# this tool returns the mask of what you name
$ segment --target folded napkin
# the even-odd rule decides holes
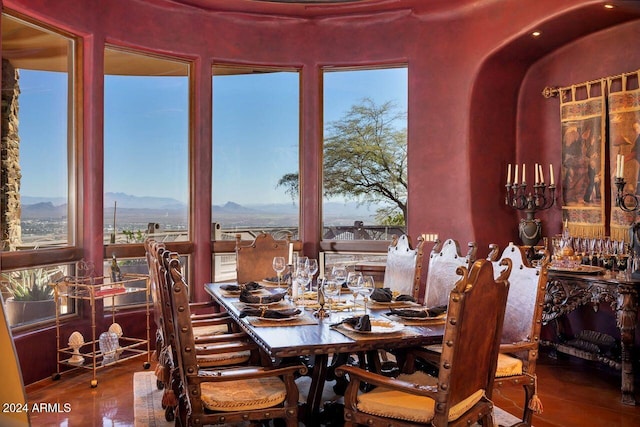
[[[234,292],[245,290],[250,291],[260,290],[263,286],[255,282],[249,282],[245,284],[224,284],[220,286],[220,289],[227,291]]]
[[[377,302],[383,303],[388,302],[392,302],[393,298],[393,294],[390,288],[376,288],[371,295],[371,299]],[[395,298],[395,301],[401,302],[402,301],[408,301],[415,302],[416,300],[412,296],[403,294]]]
[[[410,318],[429,318],[436,317],[446,312],[447,306],[436,306],[438,307],[426,308],[421,310],[411,309],[397,309],[391,308],[390,312],[384,313],[387,315],[396,315],[401,317]]]
[[[241,291],[239,298],[240,302],[248,303],[253,304],[267,304],[276,302],[280,301],[284,298],[285,292],[271,294],[266,296],[258,296],[250,294],[246,289]]]
[[[362,316],[356,316],[345,319],[338,323],[333,324],[330,326],[334,327],[339,325],[345,323],[351,326],[355,331],[369,332],[372,330],[371,323],[369,315],[364,315]]]
[[[259,308],[245,308],[240,312],[239,317],[253,316],[257,317],[275,319],[283,319],[293,317],[298,315],[302,312],[300,310],[295,308],[279,310]]]

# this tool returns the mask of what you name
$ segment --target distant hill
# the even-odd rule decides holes
[[[117,202],[117,210],[118,220],[126,218],[130,220],[136,217],[151,218],[158,216],[169,216],[179,218],[185,217],[186,204],[172,198],[137,196],[121,193],[106,193],[104,202],[105,212],[112,212],[114,202]],[[291,203],[256,204],[242,205],[232,201],[228,201],[223,205],[212,205],[212,214],[221,222],[228,224],[238,223],[243,224],[248,221],[252,223],[265,221],[269,223],[291,222],[291,218],[296,217],[299,210],[299,205]],[[349,223],[354,220],[361,220],[370,224],[374,222],[376,207],[359,206],[353,202],[328,202],[323,207],[326,223]],[[67,216],[67,206],[63,198],[52,198],[21,196],[23,217],[28,219],[60,218]]]

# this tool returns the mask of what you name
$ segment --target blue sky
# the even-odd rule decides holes
[[[286,202],[292,201],[282,190],[274,187],[284,173],[297,171],[299,128],[298,73],[251,74],[251,78],[230,76],[214,78],[214,203],[221,204],[232,201],[240,204]],[[181,77],[163,77],[137,78],[108,76],[105,82],[105,191],[126,193],[137,196],[171,197],[183,202],[187,202],[188,79]],[[21,90],[20,107],[21,166],[23,173],[21,193],[28,196],[64,197],[66,193],[66,162],[64,146],[66,142],[66,96],[65,75],[57,73],[37,73],[22,71],[20,79]],[[393,99],[403,111],[407,109],[407,68],[396,69],[325,73],[325,122],[337,120],[364,97],[369,97],[379,104]],[[175,177],[161,187],[152,175],[143,172],[150,168],[167,171]]]

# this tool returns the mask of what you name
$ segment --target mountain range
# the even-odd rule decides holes
[[[149,213],[149,211],[160,211],[176,213],[186,210],[187,205],[173,198],[142,196],[136,196],[123,193],[105,193],[104,204],[105,208],[110,210],[117,202],[117,212],[133,214],[137,211]],[[291,203],[254,204],[243,205],[229,201],[222,205],[213,205],[212,210],[217,215],[296,215],[299,209],[297,204]],[[53,198],[21,196],[23,218],[59,218],[67,215],[66,199],[60,198]],[[375,216],[376,207],[360,205],[354,202],[328,202],[323,205],[324,214],[334,217],[340,217],[344,216],[363,220],[367,220]]]

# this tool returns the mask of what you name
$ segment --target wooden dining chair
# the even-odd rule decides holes
[[[168,260],[169,281],[169,296],[175,331],[175,352],[182,394],[177,411],[177,421],[182,426],[195,426],[221,424],[228,424],[275,419],[281,419],[290,427],[298,426],[298,401],[299,393],[294,379],[296,374],[306,373],[306,367],[300,364],[280,367],[236,366],[210,370],[202,369],[198,352],[193,349],[198,347],[194,337],[188,297],[188,286],[182,274],[178,258],[172,258]],[[210,345],[209,352],[218,350],[216,345]]]
[[[243,244],[240,233],[236,235],[236,244],[235,248],[236,256],[236,262],[237,282],[241,284],[253,281],[260,281],[270,277],[274,277],[276,273],[273,268],[273,258],[277,256],[281,256],[287,259],[290,240],[290,235],[284,240],[275,240],[271,234],[265,233],[261,233],[249,244]]]
[[[410,295],[417,299],[420,288],[420,282],[422,270],[423,252],[424,240],[421,235],[417,240],[416,248],[412,248],[410,236],[403,235],[398,238],[395,234],[387,251],[387,256],[383,287],[390,289],[404,295]]]
[[[524,400],[522,420],[514,426],[531,426],[533,413],[541,413],[542,406],[537,394],[537,378],[535,374],[536,361],[538,356],[542,315],[549,265],[549,255],[546,251],[542,254],[538,267],[533,267],[528,260],[525,249],[511,243],[502,253],[498,259],[492,262],[496,277],[501,274],[502,265],[507,259],[513,267],[509,278],[510,289],[506,305],[500,348],[496,370],[494,388],[514,386],[524,388]],[[435,365],[441,359],[442,345],[432,345],[424,348],[411,350],[411,356],[415,359],[419,359]],[[413,365],[407,365],[409,370],[413,369]],[[495,245],[491,248],[495,251]]]
[[[504,260],[509,259],[513,265],[510,278],[510,290],[508,296],[494,387],[505,387],[512,386],[524,388],[524,400],[522,420],[517,426],[531,426],[533,413],[542,413],[542,406],[537,394],[537,377],[535,372],[536,362],[538,357],[543,308],[548,276],[549,260],[549,254],[546,250],[536,267],[532,266],[528,260],[525,248],[511,244],[504,249],[499,260],[494,262],[494,269],[498,270],[498,265]]]
[[[391,378],[369,372],[354,366],[343,366],[336,369],[339,374],[348,375],[349,382],[344,398],[345,403],[344,416],[346,427],[357,425],[376,426],[468,426],[481,420],[484,426],[493,426],[493,419],[491,398],[509,283],[510,261],[505,261],[507,266],[498,279],[494,279],[493,267],[490,261],[478,260],[467,269],[464,265],[457,268],[460,278],[450,292],[447,317],[443,339],[444,344],[438,377],[432,377],[420,371]],[[359,392],[361,382],[377,387],[371,391],[364,393]]]
[[[463,266],[468,268],[475,260],[477,249],[477,245],[471,241],[468,245],[468,251],[466,255],[461,254],[459,243],[453,239],[447,239],[442,243],[437,240],[430,254],[426,283],[424,299],[424,305],[427,307],[434,307],[446,305],[451,291],[458,278],[456,272],[458,267]]]
[[[172,422],[180,391],[176,368],[176,355],[172,346],[175,329],[168,297],[168,270],[166,266],[171,258],[179,259],[178,255],[167,250],[163,244],[151,240],[145,243],[150,270],[150,279],[155,321],[157,326],[155,357],[158,363],[155,370],[158,388],[163,389],[162,404],[165,411],[165,418]],[[196,315],[192,313],[190,317],[199,363],[204,368],[246,363],[259,357],[257,347],[226,313],[212,313]],[[190,302],[189,307],[201,308],[210,305]],[[217,352],[209,352],[208,347],[217,344]]]

